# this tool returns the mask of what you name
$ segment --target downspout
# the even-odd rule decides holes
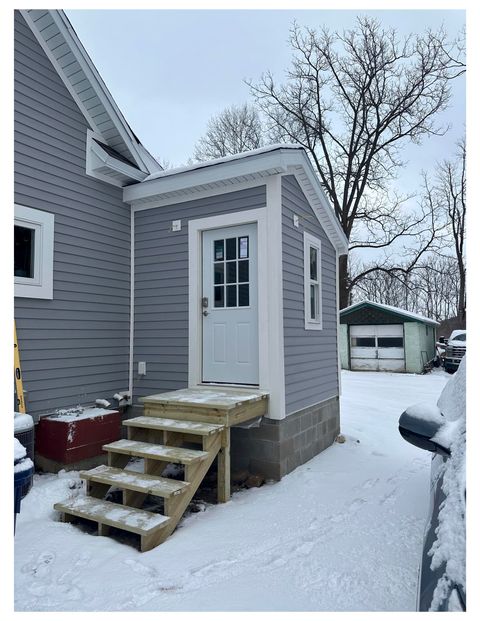
[[[135,247],[134,243],[135,239],[134,234],[135,231],[134,226],[134,210],[133,205],[131,205],[130,220],[130,254],[131,252],[130,261],[130,323],[129,346],[129,375],[128,386],[130,405],[133,405],[133,367],[134,349],[133,351],[134,343],[134,269]]]

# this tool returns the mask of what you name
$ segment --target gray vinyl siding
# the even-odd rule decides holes
[[[58,75],[19,13],[15,11],[15,203],[55,214],[54,247],[54,300],[15,298],[15,313],[28,411],[35,415],[61,407],[89,403],[98,398],[110,398],[115,392],[128,388],[130,263],[130,208],[122,202],[122,190],[85,175],[85,162],[87,123]]]
[[[140,397],[165,391],[184,388],[188,385],[188,220],[266,207],[266,191],[263,185],[257,187],[168,206],[135,212],[135,321],[134,344],[134,402]],[[141,377],[137,376],[138,361],[147,361],[147,375]],[[171,222],[178,219],[182,221],[181,231],[171,232]]]
[[[336,265],[335,250],[317,219],[294,176],[284,176],[282,180],[282,228],[283,262],[284,341],[286,410],[287,415],[332,397],[338,395],[336,284]],[[304,255],[303,230],[321,240],[321,287],[323,330],[305,330],[304,315]],[[300,224],[298,228],[293,225],[293,214],[299,215]]]

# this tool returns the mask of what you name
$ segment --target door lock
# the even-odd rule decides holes
[[[208,297],[202,297],[201,305],[204,310],[203,310],[202,314],[205,316],[207,316],[209,314],[207,310],[209,301],[208,302]]]

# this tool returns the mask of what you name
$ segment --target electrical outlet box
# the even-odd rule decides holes
[[[181,220],[176,220],[172,221],[172,231],[180,231],[181,229]]]
[[[138,364],[138,375],[146,375],[146,361],[139,361]]]
[[[299,216],[296,214],[294,214],[293,217],[293,223],[296,228],[300,227],[299,226]]]

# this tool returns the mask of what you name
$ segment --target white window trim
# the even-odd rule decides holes
[[[46,299],[53,299],[53,255],[54,233],[54,215],[50,213],[20,205],[15,204],[15,225],[22,226],[35,230],[34,269],[34,278],[14,277],[15,287],[15,297]]]
[[[321,280],[322,266],[321,240],[304,231],[304,308],[305,330],[323,330],[322,304],[322,278]],[[311,319],[310,314],[310,248],[316,248],[318,255],[318,312],[319,314],[318,319]]]

